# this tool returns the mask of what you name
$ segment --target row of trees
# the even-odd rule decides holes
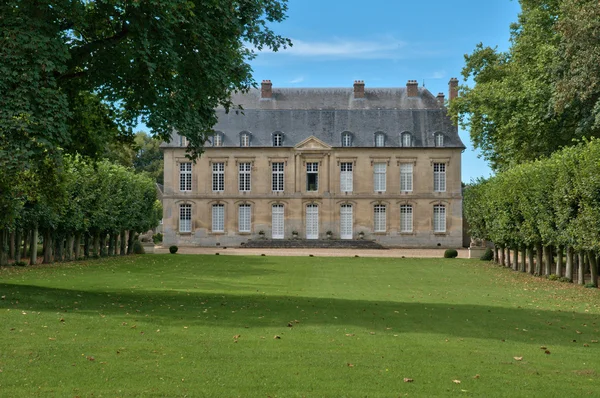
[[[37,263],[38,233],[43,239],[44,264],[57,260],[70,260],[82,257],[109,255],[132,253],[134,233],[145,232],[157,226],[162,216],[162,208],[157,198],[155,182],[151,177],[136,173],[132,170],[106,161],[94,162],[78,156],[65,156],[59,165],[46,161],[46,168],[39,168],[37,172],[25,171],[19,174],[20,179],[13,182],[13,192],[18,193],[12,199],[16,208],[20,209],[14,216],[0,227],[0,265],[6,265],[10,253],[16,262],[29,253],[29,263]],[[80,251],[83,242],[84,252]]]
[[[600,248],[600,140],[592,139],[576,146],[565,148],[546,159],[520,164],[486,180],[482,179],[466,188],[464,196],[464,213],[470,225],[470,232],[474,237],[493,241],[496,245],[495,259],[506,265],[512,265],[514,269],[538,275],[550,275],[556,254],[556,275],[573,281],[574,263],[578,266],[578,282],[583,285],[585,271],[589,266],[592,285],[598,286],[598,258]],[[509,256],[511,249],[513,253],[512,264]],[[566,262],[562,261],[566,250]]]

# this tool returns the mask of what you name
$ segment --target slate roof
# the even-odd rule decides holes
[[[375,132],[385,133],[385,147],[401,147],[401,134],[406,131],[413,135],[413,147],[435,147],[435,133],[442,133],[444,137],[444,147],[465,148],[458,135],[458,130],[447,115],[445,107],[440,106],[436,98],[426,88],[418,87],[418,96],[408,97],[406,87],[400,88],[366,88],[364,98],[354,98],[354,88],[273,88],[272,99],[261,98],[260,89],[252,89],[249,93],[243,94],[236,93],[232,97],[233,103],[241,105],[244,110],[240,112],[232,111],[228,114],[221,108],[217,109],[218,121],[213,130],[223,133],[223,147],[240,147],[240,133],[245,132],[250,133],[252,147],[272,147],[272,133],[279,132],[284,134],[283,147],[293,147],[311,135],[333,147],[341,147],[341,137],[343,132],[350,132],[353,138],[352,147],[374,147]],[[174,133],[174,139],[162,147],[175,147],[179,145],[179,137]]]

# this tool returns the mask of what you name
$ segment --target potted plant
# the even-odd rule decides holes
[[[333,235],[332,231],[330,230],[329,229],[326,233],[326,235],[328,239],[332,239]]]
[[[297,239],[299,234],[298,235],[298,231],[294,230],[293,232],[292,230],[292,235],[293,239]]]
[[[264,230],[260,230],[258,233],[261,239],[264,239],[265,238],[265,234]]]
[[[358,235],[359,239],[362,239],[360,240],[364,239],[365,233],[362,231],[360,231]]]

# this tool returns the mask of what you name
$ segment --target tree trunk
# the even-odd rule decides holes
[[[95,258],[99,258],[100,256],[100,235],[97,231],[93,236],[93,251],[92,256]]]
[[[64,237],[62,233],[61,234],[55,233],[54,236],[55,243],[54,260],[59,262],[63,261],[64,255]]]
[[[0,229],[0,266],[3,266],[8,265],[8,257],[9,253],[8,242],[8,231],[3,229]]]
[[[30,237],[31,232],[27,230],[24,230],[23,237],[22,257],[23,259],[28,258],[28,248],[29,242],[31,238]]]
[[[16,246],[15,239],[15,235],[14,231],[9,234],[9,252],[8,256],[9,260],[14,260],[15,258],[15,251]]]
[[[73,247],[74,245],[74,260],[78,260],[80,259],[81,251],[81,234],[82,233],[78,232],[76,234],[75,232],[75,237]]]
[[[68,233],[66,239],[65,261],[73,261],[74,238],[74,236],[72,233]]]
[[[126,255],[126,232],[125,230],[121,230],[120,235],[120,255],[122,256]]]
[[[543,261],[544,265],[543,269],[544,273],[545,276],[549,276],[551,272],[551,261],[550,248],[548,245],[544,245],[546,246],[543,246]]]
[[[89,232],[86,232],[84,238],[84,255],[85,259],[88,259],[90,256],[90,237]]]
[[[592,286],[598,287],[598,265],[596,255],[597,254],[593,251],[588,251],[588,258],[590,269],[591,279],[590,283],[594,285]]]
[[[572,247],[571,246],[567,246],[566,253],[566,267],[564,276],[571,282],[573,281],[573,263],[574,251]]]
[[[562,277],[563,275],[563,262],[564,264],[563,257],[563,247],[559,245],[559,246],[556,247],[557,255],[556,268],[556,272],[555,272],[558,277]]]
[[[499,260],[498,264],[502,266],[504,263],[504,247],[500,247],[499,250]]]
[[[32,230],[30,236],[31,240],[30,241],[30,265],[36,265],[37,263],[37,255],[38,233],[38,228],[36,225]]]
[[[584,252],[579,250],[578,255],[578,284],[583,285],[585,284],[585,280],[584,275],[585,271]]]
[[[516,245],[514,246],[513,255],[513,261],[512,268],[515,272],[516,271],[518,270],[519,260],[519,255],[518,257],[519,252],[518,245]]]
[[[542,256],[542,250],[543,252],[542,246],[539,242],[535,245],[536,251],[536,258],[535,271],[534,275],[539,276],[541,276],[542,272],[542,262],[543,264]]]
[[[44,230],[43,245],[43,263],[46,264],[51,264],[53,263],[52,252],[52,233],[51,229],[47,228],[49,229]]]
[[[522,244],[521,247],[521,258],[520,271],[522,272],[526,272],[526,250],[527,246],[524,244]]]
[[[15,248],[14,259],[16,263],[17,263],[21,261],[21,252],[22,234],[22,230],[18,227],[15,232]]]
[[[114,234],[112,233],[109,234],[108,243],[108,256],[114,256],[115,249],[114,242]]]
[[[494,259],[493,259],[496,264],[498,264],[500,263],[499,252],[498,246],[495,245],[494,248]]]
[[[534,249],[533,245],[529,245],[527,248],[528,264],[528,272],[533,275],[535,271],[534,256]]]
[[[129,230],[128,233],[128,241],[127,254],[129,255],[133,253],[133,245],[134,237],[135,233],[131,230]]]
[[[101,257],[105,257],[107,256],[106,243],[106,233],[104,232],[100,234],[100,255]]]

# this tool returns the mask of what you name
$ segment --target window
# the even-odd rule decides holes
[[[318,191],[318,162],[311,162],[306,164],[307,168],[306,167],[307,175],[307,191]]]
[[[180,163],[180,191],[184,192],[188,192],[192,190],[192,162],[187,162],[185,163]]]
[[[412,136],[410,133],[406,132],[401,134],[401,143],[402,147],[411,147],[412,145]]]
[[[179,146],[186,147],[187,147],[187,138],[184,136],[179,136]]]
[[[349,162],[345,162],[340,164],[341,168],[340,177],[340,192],[353,192],[353,163]]]
[[[446,163],[434,163],[434,192],[446,192]]]
[[[386,163],[374,163],[374,192],[386,192]]]
[[[212,188],[213,192],[220,192],[224,191],[224,163],[212,163]]]
[[[239,163],[239,191],[245,191],[247,192],[251,190],[251,163],[247,162]]]
[[[272,190],[275,192],[284,192],[284,162],[277,162],[272,164]]]
[[[239,207],[238,220],[238,224],[239,232],[247,233],[251,232],[251,205],[247,204],[240,204]]]
[[[250,145],[250,134],[247,132],[242,132],[240,136],[240,146],[243,147],[249,147]]]
[[[224,204],[214,204],[212,207],[212,232],[224,232]]]
[[[352,137],[351,133],[347,132],[343,133],[342,134],[342,146],[344,147],[348,147],[352,146]]]
[[[401,163],[400,166],[400,188],[401,192],[411,192],[413,189],[413,164],[409,163]]]
[[[443,147],[444,145],[444,135],[440,133],[436,133],[435,136],[435,146],[438,147]]]
[[[376,133],[375,136],[375,146],[378,147],[384,147],[385,145],[385,135],[382,133]]]
[[[273,146],[276,147],[281,147],[283,143],[283,134],[281,133],[274,133],[273,136]]]
[[[412,205],[400,205],[400,232],[405,233],[412,232],[413,226],[413,209]]]
[[[386,205],[375,205],[374,208],[374,232],[385,232],[386,230]]]
[[[179,223],[179,232],[187,233],[191,232],[191,204],[180,204]]]
[[[223,145],[223,137],[222,133],[218,132],[216,132],[213,137],[213,146],[215,147],[219,147]]]
[[[445,205],[434,205],[433,228],[435,233],[442,233],[446,231],[446,210]]]

